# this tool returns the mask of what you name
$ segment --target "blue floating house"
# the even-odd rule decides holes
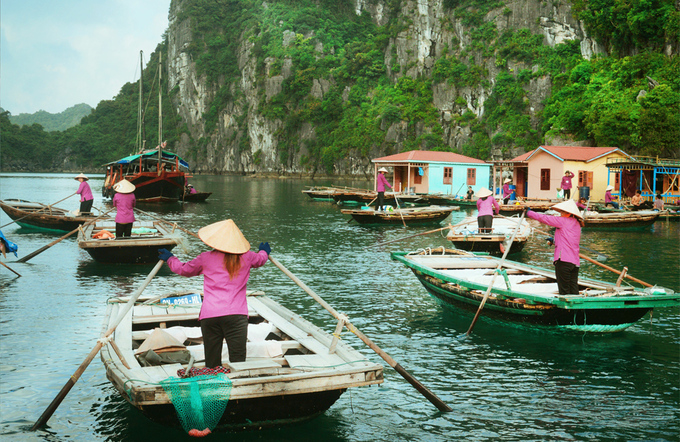
[[[392,178],[387,174],[388,179],[395,190],[413,194],[443,194],[465,196],[468,186],[472,186],[475,192],[483,187],[488,187],[490,182],[491,164],[478,159],[451,152],[429,151],[419,151],[415,150],[373,159],[374,169],[374,175],[377,175],[379,168],[383,167],[393,172]]]

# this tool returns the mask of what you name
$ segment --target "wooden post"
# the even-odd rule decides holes
[[[625,276],[627,272],[628,268],[624,266],[623,270],[619,276],[617,280],[616,285],[618,287],[620,287],[621,283]]]

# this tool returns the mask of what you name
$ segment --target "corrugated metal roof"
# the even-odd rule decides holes
[[[431,162],[454,163],[469,163],[488,164],[485,161],[459,154],[452,152],[426,151],[413,150],[415,151],[402,152],[398,154],[377,158],[372,160],[373,163],[396,162],[401,162],[405,163],[412,162]]]

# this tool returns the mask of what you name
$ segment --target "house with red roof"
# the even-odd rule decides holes
[[[602,200],[607,186],[611,184],[616,188],[613,194],[619,191],[620,185],[620,174],[614,174],[610,176],[606,163],[615,159],[633,159],[628,154],[615,147],[552,146],[539,146],[538,148],[510,160],[494,162],[494,187],[501,187],[505,178],[511,178],[513,183],[516,187],[516,194],[521,197],[540,199],[555,199],[563,176],[569,171],[573,173],[571,198],[577,200],[581,192],[595,200]]]
[[[396,191],[420,194],[434,194],[439,193],[453,195],[465,196],[469,185],[476,192],[483,187],[488,187],[490,182],[491,164],[481,160],[452,152],[428,151],[413,150],[371,160],[374,165],[374,173],[377,177],[379,167],[383,167],[393,172],[391,183]],[[390,179],[389,172],[386,178]]]

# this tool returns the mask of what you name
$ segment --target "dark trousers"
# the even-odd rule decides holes
[[[205,366],[208,368],[214,368],[222,365],[221,354],[222,356],[223,339],[227,342],[229,357],[229,362],[242,362],[246,360],[246,349],[248,318],[244,315],[227,315],[225,316],[201,319],[200,324],[202,333],[205,352]]]
[[[382,192],[378,192],[377,199],[377,210],[382,210],[384,205],[384,191]]]
[[[491,233],[492,229],[493,217],[493,215],[481,215],[483,216],[478,216],[477,221],[478,219],[478,229],[479,233]]]
[[[610,205],[616,209],[619,209],[619,204],[616,202],[609,202],[605,204],[605,208],[608,205]]]
[[[133,223],[116,223],[116,238],[123,237],[130,237],[132,229]]]
[[[571,263],[558,260],[554,262],[556,278],[559,292],[560,295],[577,294],[579,293],[578,284],[578,279],[579,267]]]
[[[80,204],[80,208],[79,210],[81,214],[90,213],[92,208],[93,203],[93,199],[89,200],[83,201]]]
[[[564,200],[569,200],[571,195],[571,189],[563,189],[563,194]]]

